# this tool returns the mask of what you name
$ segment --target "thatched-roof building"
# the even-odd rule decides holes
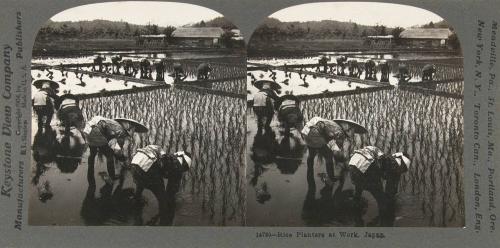
[[[220,39],[224,31],[222,28],[216,27],[203,27],[199,28],[178,28],[172,33],[173,37],[176,44],[188,46],[194,46],[198,47],[202,46],[206,47],[219,46],[220,44]]]
[[[415,28],[409,29],[403,31],[400,35],[401,40],[401,44],[408,47],[425,48],[432,48],[447,47],[449,36],[453,33],[449,29],[445,28]]]

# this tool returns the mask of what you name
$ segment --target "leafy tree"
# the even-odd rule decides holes
[[[170,42],[171,40],[172,42],[174,35],[173,37],[173,32],[177,29],[173,26],[168,26],[163,29],[163,34],[167,35],[166,36],[166,40]]]
[[[364,29],[363,30],[361,33],[361,37],[367,37],[368,35],[367,31],[368,30]]]
[[[352,29],[351,34],[352,32],[352,36],[357,37],[359,33],[359,28],[357,23],[353,23]]]
[[[448,38],[448,43],[451,48],[455,50],[460,50],[461,48],[461,46],[458,37],[454,31]]]
[[[232,32],[228,30],[226,30],[221,36],[220,38],[221,42],[224,46],[228,48],[232,48],[233,46],[232,38],[235,34]]]
[[[392,29],[391,34],[393,37],[394,42],[396,45],[400,45],[401,43],[401,34],[404,30],[404,28],[400,27],[395,27],[397,28]]]

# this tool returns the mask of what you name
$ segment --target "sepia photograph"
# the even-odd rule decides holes
[[[465,222],[463,141],[464,70],[461,46],[454,29],[446,20],[427,10],[399,4],[357,2],[304,3],[280,10],[264,20],[251,35],[247,51],[247,212],[247,226],[361,227],[463,227]]]
[[[32,91],[32,156],[29,195],[28,224],[36,226],[75,226],[128,225],[171,226],[240,226],[245,224],[245,130],[246,52],[243,38],[238,28],[218,12],[204,7],[182,3],[131,1],[83,5],[62,11],[40,25],[34,45],[31,63]]]

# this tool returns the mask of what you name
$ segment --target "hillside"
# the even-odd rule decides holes
[[[81,21],[71,22],[73,21],[56,22],[49,20],[40,29],[37,38],[37,42],[43,42],[44,40],[65,39],[129,39],[144,34],[171,34],[176,27],[170,26],[159,26],[154,24],[142,25],[131,24],[127,22],[123,21],[93,20],[89,21]],[[211,27],[231,28],[235,26],[222,17],[218,17],[205,22],[201,20],[199,23],[184,25],[187,26],[196,26],[205,25]]]

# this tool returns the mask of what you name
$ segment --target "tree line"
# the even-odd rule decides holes
[[[154,24],[141,25],[133,24],[123,21],[94,20],[90,21],[81,21],[71,22],[73,21],[56,22],[49,20],[40,29],[37,35],[37,41],[60,39],[131,39],[143,35],[152,35],[165,34],[167,38],[171,38],[173,33],[177,28],[173,26],[161,26]],[[184,27],[220,27],[226,30],[237,28],[224,17],[218,17],[205,22],[203,20],[197,23],[185,25]]]
[[[302,39],[306,40],[329,39],[362,39],[368,36],[378,36],[393,35],[397,40],[404,28],[400,27],[391,28],[384,25],[375,24],[371,26],[358,24],[354,22],[343,22],[330,20],[299,22],[282,22],[274,18],[267,18],[255,31],[252,36],[252,39],[263,40],[261,41],[278,40],[287,40]],[[436,23],[431,22],[417,27],[426,28],[451,28],[444,20]]]

